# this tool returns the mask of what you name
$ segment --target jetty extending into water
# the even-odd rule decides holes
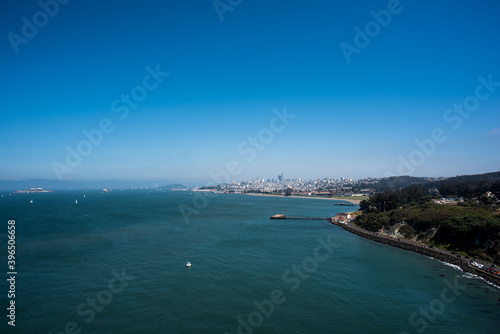
[[[288,217],[283,214],[276,214],[272,216],[271,215],[270,219],[279,219],[298,220],[328,220],[328,221],[333,217]]]

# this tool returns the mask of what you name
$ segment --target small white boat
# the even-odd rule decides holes
[[[75,201],[75,204],[78,204],[77,198]]]
[[[188,261],[186,264],[186,267],[190,267],[191,265],[190,261],[189,263]]]
[[[30,203],[31,204],[33,204],[33,200],[31,198]]]

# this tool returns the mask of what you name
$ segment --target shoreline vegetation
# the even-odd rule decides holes
[[[394,210],[398,212],[404,208],[399,206],[389,212],[384,209],[376,214],[381,215],[388,215],[388,219],[394,218],[396,229],[387,224],[376,224],[370,226],[373,222],[377,222],[377,217],[373,216],[374,211],[369,213],[365,211],[375,210],[373,203],[367,206],[371,198],[366,197],[362,198],[331,197],[317,196],[292,195],[256,193],[244,193],[244,195],[271,197],[280,197],[314,199],[333,200],[351,204],[360,205],[360,211],[345,212],[351,215],[351,220],[346,223],[340,222],[334,218],[330,219],[331,223],[363,238],[395,247],[411,251],[458,267],[464,272],[475,275],[500,288],[500,276],[485,271],[471,265],[471,261],[475,260],[491,267],[496,261],[489,261],[483,257],[470,254],[459,249],[450,248],[450,244],[444,245],[431,240],[436,234],[440,226],[434,226],[432,221],[423,222],[430,217],[423,217],[423,221],[419,221],[420,227],[425,227],[426,223],[433,232],[431,237],[419,239],[417,234],[425,229],[418,230],[416,225],[415,229],[409,225],[404,215],[395,217]],[[441,220],[453,218],[457,218],[457,213],[452,210],[468,211],[455,203],[451,205],[437,205],[424,193],[420,193],[423,197],[416,196],[418,205],[414,205],[420,211],[424,212],[429,211],[435,214],[432,210],[438,210],[438,219]],[[475,214],[482,213],[484,217],[490,215],[489,210],[482,212],[480,207],[471,209]],[[412,205],[407,205],[405,210],[412,209]],[[444,215],[442,214],[450,210],[451,214]],[[413,191],[421,192],[413,187]],[[411,217],[407,211],[406,216]],[[394,197],[395,192],[390,193]],[[368,229],[364,227],[368,223]]]
[[[445,250],[467,257],[474,258],[494,264],[500,265],[500,211],[493,193],[489,196],[481,195],[450,200],[443,198],[439,200],[430,196],[427,191],[417,186],[400,190],[376,194],[360,204],[360,211],[363,213],[356,218],[355,225],[369,232],[373,232],[411,241]]]
[[[295,195],[289,191],[285,194],[253,193],[245,193],[245,195],[324,199],[343,202],[347,208],[358,203],[360,211],[338,214],[330,219],[331,223],[359,236],[378,242],[415,252],[459,267],[462,271],[473,274],[500,288],[500,172],[477,175],[466,175],[453,178],[396,188],[392,187],[379,191],[372,191],[371,196],[359,198],[324,196],[313,196],[299,193]]]
[[[360,203],[360,211],[356,218],[341,227],[346,230],[369,239],[422,254],[460,267],[463,271],[477,275],[500,288],[500,271],[496,265],[500,265],[500,184],[497,173],[492,173],[495,177],[490,180],[482,177],[463,177],[457,180],[437,182],[430,186],[415,185],[405,188],[377,193]]]

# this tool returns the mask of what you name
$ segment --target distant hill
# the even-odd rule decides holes
[[[489,173],[472,175],[466,175],[458,176],[444,180],[433,182],[424,186],[428,189],[436,188],[443,197],[478,197],[489,191],[496,193],[499,193],[500,181],[500,172]]]
[[[445,180],[439,181],[435,181],[438,183],[450,183],[469,182],[486,181],[495,182],[499,182],[500,180],[500,171],[496,171],[498,172],[493,172],[481,174],[468,175],[464,175],[452,177]]]
[[[398,189],[409,187],[416,184],[425,184],[430,182],[430,178],[423,177],[401,176],[393,176],[386,178],[382,179],[375,185],[371,184],[361,185],[362,188],[371,188],[377,191],[400,190]]]
[[[185,186],[180,184],[168,184],[170,185],[158,187],[159,189],[168,190],[185,190],[189,189]]]
[[[413,185],[420,185],[426,188],[440,188],[444,185],[463,183],[474,183],[483,182],[487,183],[500,182],[500,171],[496,172],[493,172],[481,174],[467,175],[463,175],[441,179],[436,180],[435,178],[425,177],[399,176],[394,176],[382,179],[375,185],[371,184],[361,185],[362,188],[372,188],[379,192],[382,191],[393,191],[409,187]]]

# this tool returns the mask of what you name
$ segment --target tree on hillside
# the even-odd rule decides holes
[[[496,199],[500,199],[500,182],[495,182],[491,184],[491,192],[498,198]]]
[[[409,225],[404,225],[399,229],[399,233],[403,234],[405,238],[413,238],[415,235],[415,230]]]

